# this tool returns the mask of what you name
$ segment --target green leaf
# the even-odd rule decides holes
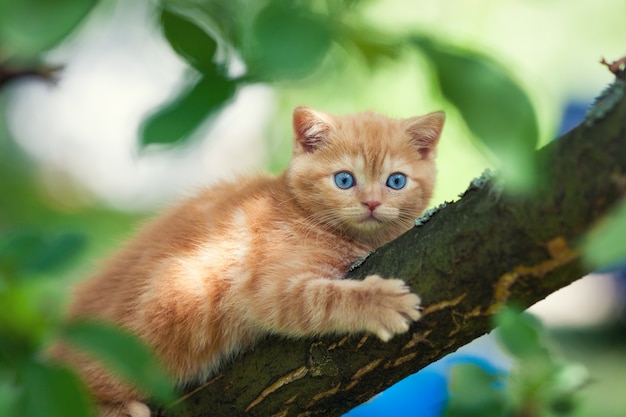
[[[557,371],[554,376],[550,389],[550,393],[547,403],[547,408],[558,416],[564,416],[571,415],[575,409],[579,406],[578,395],[581,389],[590,382],[590,377],[589,372],[586,367],[580,364],[563,364]]]
[[[24,346],[23,341],[14,335],[14,332],[3,323],[3,319],[0,315],[0,373],[8,369],[12,369],[19,360],[21,358],[31,356],[34,350],[29,346]]]
[[[2,372],[2,368],[0,365],[0,416],[15,416],[16,414],[17,401],[19,396],[19,391],[14,385],[8,378],[3,378]]]
[[[320,17],[301,7],[299,8],[287,2],[275,1],[260,11],[253,23],[252,32],[255,46],[249,50],[244,58],[249,69],[249,76],[262,81],[266,80],[297,79],[309,74],[320,64],[330,48],[332,37],[330,29],[326,21]]]
[[[187,140],[206,118],[223,108],[236,92],[237,83],[216,72],[210,75],[207,74],[189,88],[185,90],[174,100],[158,110],[144,121],[141,131],[140,139],[143,146],[154,144],[175,144]]]
[[[553,386],[555,391],[561,395],[571,395],[579,390],[590,381],[590,377],[588,369],[580,364],[576,363],[574,364],[565,364],[559,367],[555,375]]]
[[[41,364],[29,361],[20,365],[20,373],[24,390],[21,407],[23,417],[39,417],[44,416],[67,417],[86,417],[94,415],[93,407],[86,390],[77,377],[67,369],[60,367]]]
[[[522,313],[511,308],[505,308],[497,314],[495,321],[498,328],[496,334],[498,339],[506,350],[519,359],[529,359],[536,361],[542,357],[546,359],[549,355],[546,345],[545,336],[541,325],[536,318],[528,314]]]
[[[45,238],[37,252],[33,254],[32,258],[28,260],[25,265],[26,271],[35,273],[50,272],[62,267],[80,253],[85,246],[86,241],[83,235],[70,232],[63,232]]]
[[[447,417],[488,416],[505,416],[508,405],[505,393],[502,386],[498,386],[501,381],[502,376],[488,373],[479,366],[474,364],[461,364],[454,366],[451,370],[451,375],[449,391],[449,396],[444,415]]]
[[[3,52],[24,58],[31,58],[35,55],[56,45],[70,33],[86,16],[96,4],[96,0],[8,0],[0,0],[0,43],[3,47]]]
[[[612,210],[610,214],[599,222],[588,235],[585,240],[583,247],[583,256],[585,261],[590,265],[597,267],[609,267],[614,266],[626,261],[626,201],[622,201],[617,207]]]
[[[502,66],[492,59],[472,51],[463,50],[425,38],[413,38],[414,44],[431,60],[444,97],[460,111],[469,129],[489,150],[497,158],[498,166],[511,191],[531,191],[536,181],[534,153],[538,139],[538,126],[534,108],[528,96],[520,86]]]
[[[153,352],[141,341],[133,335],[114,326],[102,323],[82,321],[69,324],[62,332],[62,338],[72,345],[98,359],[102,364],[125,380],[145,391],[149,392],[153,397],[162,402],[167,402],[173,400],[173,391],[171,382]]]
[[[212,74],[215,72],[213,59],[217,48],[217,43],[209,34],[194,23],[183,16],[164,8],[161,13],[161,23],[165,37],[175,51],[193,67],[200,72],[206,74]]]
[[[41,340],[52,324],[54,318],[49,314],[45,314],[45,310],[42,306],[41,298],[37,285],[31,282],[21,282],[17,285],[12,285],[0,292],[0,338],[0,342],[5,343],[0,350],[0,359],[4,356],[16,357],[29,355],[40,345]]]
[[[45,234],[39,231],[27,229],[20,229],[6,233],[0,237],[0,272],[10,276],[51,272],[65,265],[75,257],[84,247],[86,241],[82,235],[71,232],[62,232],[54,234]]]
[[[367,65],[373,68],[378,64],[382,62],[394,61],[399,59],[404,50],[402,43],[385,33],[378,33],[371,29],[365,30],[360,27],[353,28],[346,24],[337,27],[335,33],[337,40],[348,48],[354,48],[358,54],[362,57]]]
[[[31,258],[39,249],[43,243],[43,238],[40,233],[30,230],[15,230],[5,233],[0,237],[0,270],[5,276],[13,277],[21,271]]]

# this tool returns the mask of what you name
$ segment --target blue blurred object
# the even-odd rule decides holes
[[[441,416],[447,397],[447,380],[440,372],[432,369],[430,365],[419,372],[408,377],[378,395],[368,402],[348,412],[344,417],[412,416],[429,417],[436,417]]]
[[[557,137],[558,137],[566,133],[575,127],[583,121],[590,106],[589,102],[574,101],[567,103],[563,111],[561,122],[558,133]]]
[[[478,365],[488,372],[492,373],[505,371],[509,366],[509,362],[499,349],[491,336],[487,335],[478,339],[454,353],[449,355],[401,381],[367,402],[348,412],[344,417],[442,417],[448,397],[448,386],[450,370],[454,365],[471,363]]]

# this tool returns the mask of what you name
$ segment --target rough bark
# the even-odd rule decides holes
[[[339,416],[388,387],[490,330],[491,317],[504,303],[513,302],[526,307],[585,275],[589,269],[581,260],[578,247],[585,234],[624,195],[626,188],[626,106],[624,81],[618,81],[598,101],[583,124],[536,153],[542,183],[533,195],[513,197],[503,192],[496,179],[482,178],[475,181],[459,200],[441,207],[419,226],[379,250],[348,275],[358,280],[372,273],[405,279],[424,301],[424,318],[412,326],[410,332],[385,343],[366,335],[297,340],[269,337],[241,356],[205,384],[188,392],[180,408],[160,411],[161,416]]]

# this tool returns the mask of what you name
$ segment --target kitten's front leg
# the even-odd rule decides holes
[[[410,288],[401,279],[384,279],[376,275],[370,275],[363,280],[363,285],[367,287],[367,292],[371,292],[370,308],[369,309],[372,316],[367,319],[365,323],[365,330],[369,331],[375,334],[383,341],[387,341],[396,334],[404,333],[409,330],[409,327],[412,321],[417,321],[421,316],[420,297],[411,292]]]
[[[401,279],[384,279],[376,275],[369,276],[363,281],[346,279],[314,278],[305,273],[290,280],[290,284],[275,293],[279,298],[270,303],[265,302],[266,309],[261,309],[256,319],[267,324],[271,330],[293,335],[304,335],[341,332],[349,333],[367,331],[375,334],[385,342],[394,335],[408,331],[410,323],[420,318],[420,298],[411,292],[409,288]]]

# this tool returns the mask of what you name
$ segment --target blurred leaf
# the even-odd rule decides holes
[[[2,374],[3,368],[13,368],[20,358],[27,357],[32,354],[33,350],[29,346],[25,346],[22,340],[21,340],[13,334],[12,329],[8,328],[2,321],[3,320],[0,316],[0,372]]]
[[[566,416],[572,414],[576,409],[578,405],[578,395],[580,391],[590,380],[589,371],[583,365],[577,364],[565,364],[561,366],[553,379],[551,386],[551,394],[548,399],[547,407],[557,416]]]
[[[82,321],[70,324],[63,330],[62,337],[69,343],[98,359],[113,372],[143,390],[147,391],[159,401],[165,402],[173,400],[173,389],[169,379],[156,358],[153,352],[136,337],[129,333],[111,325],[100,323]]]
[[[20,368],[24,390],[22,407],[23,411],[22,416],[27,417],[53,416],[58,417],[87,417],[93,415],[93,409],[87,393],[77,376],[65,368],[40,364],[31,361],[21,364]]]
[[[37,273],[46,272],[50,272],[64,265],[74,257],[79,254],[84,247],[86,242],[85,237],[77,233],[63,232],[44,239],[38,251],[34,253],[32,258],[25,265],[27,271]]]
[[[570,394],[577,391],[587,383],[589,382],[589,372],[586,367],[580,364],[565,364],[559,368],[557,373],[555,375],[553,387],[559,394]]]
[[[331,45],[332,35],[327,23],[320,17],[301,7],[297,7],[289,2],[273,1],[257,15],[252,27],[252,34],[255,44],[244,58],[249,69],[249,76],[262,81],[267,80],[295,79],[300,78],[312,72],[321,62],[326,55]]]
[[[235,49],[239,49],[241,45],[241,27],[249,24],[247,18],[251,10],[255,10],[259,7],[256,3],[247,2],[244,7],[242,1],[236,1],[212,0],[208,1],[170,0],[163,0],[161,3],[165,4],[168,9],[183,16],[192,16],[195,23],[202,27],[211,29],[210,35],[216,35],[216,39],[223,41]]]
[[[578,405],[576,399],[572,396],[567,396],[555,400],[551,403],[549,408],[552,413],[557,416],[567,416],[571,415],[575,412]]]
[[[18,272],[24,268],[31,258],[40,248],[43,240],[41,234],[30,230],[16,230],[0,235],[0,270],[5,276],[14,277]]]
[[[8,53],[24,58],[31,58],[36,54],[48,49],[57,44],[69,34],[86,16],[96,4],[96,0],[8,0],[0,0],[0,44],[4,53]]]
[[[439,82],[441,91],[445,98],[460,111],[469,129],[498,159],[500,171],[513,191],[530,191],[536,180],[534,153],[538,139],[538,127],[533,105],[525,92],[503,67],[491,58],[472,51],[466,51],[436,42],[430,39],[417,37],[413,39],[415,45],[431,60]]]
[[[2,374],[2,368],[0,365],[0,416],[16,416],[16,408],[19,392],[14,385],[11,380],[2,377],[6,376]]]
[[[54,234],[45,234],[36,230],[21,229],[0,235],[0,272],[10,277],[26,274],[51,272],[65,265],[75,257],[85,247],[85,240],[82,235],[70,232],[62,232]]]
[[[511,403],[519,415],[529,415],[546,416],[555,414],[566,415],[575,409],[575,394],[588,380],[588,372],[583,366],[576,364],[569,364],[550,348],[548,336],[540,322],[533,316],[511,308],[506,308],[497,314],[495,322],[498,326],[496,336],[506,349],[517,358],[516,363],[511,367],[508,386]]]
[[[445,417],[463,417],[506,416],[505,411],[508,406],[505,391],[497,385],[501,379],[501,375],[494,375],[487,372],[479,366],[474,364],[460,364],[455,366],[451,369],[450,392],[448,401],[445,412]]]
[[[623,201],[589,233],[585,241],[583,255],[586,262],[595,267],[609,267],[614,266],[626,261],[626,201]]]
[[[0,354],[14,357],[26,355],[30,355],[40,344],[42,337],[50,327],[54,317],[44,312],[37,286],[30,283],[21,283],[17,285],[12,285],[0,292],[0,338],[6,345],[0,350]]]
[[[542,331],[540,323],[531,315],[520,312],[511,308],[505,308],[497,314],[495,320],[498,327],[496,335],[498,339],[506,350],[515,356],[520,359],[530,359],[535,361],[541,357],[548,357],[548,352],[545,342],[545,336]]]
[[[382,61],[399,59],[404,49],[404,45],[396,39],[386,33],[378,32],[371,28],[365,30],[361,27],[355,27],[345,24],[335,26],[335,35],[338,41],[348,48],[353,47],[364,60],[368,66],[373,67]]]
[[[144,121],[141,134],[141,144],[145,146],[151,144],[172,144],[187,140],[205,119],[225,106],[226,104],[235,95],[237,83],[216,72],[212,74],[205,74],[201,79],[188,89],[184,91],[174,100],[158,110]]]
[[[167,9],[163,9],[161,13],[161,23],[165,37],[176,52],[182,57],[193,67],[200,72],[206,74],[213,74],[215,65],[213,61],[214,56],[217,49],[217,43],[210,35],[193,22],[178,14]]]

